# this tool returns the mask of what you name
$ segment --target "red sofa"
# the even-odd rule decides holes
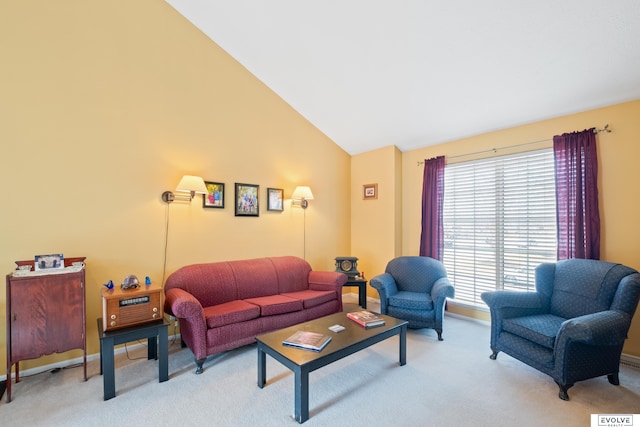
[[[305,260],[291,256],[264,258],[189,265],[177,270],[168,277],[165,284],[165,312],[178,318],[182,342],[194,353],[196,364],[196,374],[203,373],[203,364],[207,356],[252,343],[258,335],[342,311],[342,287],[348,278],[343,273],[313,271]]]

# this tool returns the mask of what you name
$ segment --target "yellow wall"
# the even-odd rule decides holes
[[[613,132],[598,134],[599,175],[598,180],[601,217],[601,259],[621,263],[640,270],[640,227],[637,219],[640,208],[637,185],[640,180],[640,169],[637,165],[637,160],[640,156],[640,101],[634,101],[512,128],[403,153],[403,255],[414,255],[418,253],[421,221],[420,198],[422,186],[422,169],[416,162],[439,155],[454,156],[550,139],[555,135],[609,124]],[[635,317],[623,352],[640,357],[640,309]],[[521,151],[551,146],[551,141],[516,148]],[[476,315],[468,310],[460,310],[465,315]],[[474,156],[467,156],[453,161],[469,160]],[[501,156],[515,150],[498,151]]]
[[[310,185],[315,197],[306,211],[306,257],[315,269],[334,270],[334,256],[350,253],[350,157],[166,3],[158,0],[51,1],[23,1],[4,2],[0,16],[0,159],[0,192],[4,198],[0,222],[0,265],[7,274],[15,267],[14,261],[45,253],[87,257],[87,326],[89,355],[98,352],[95,319],[101,315],[100,285],[111,279],[118,285],[126,275],[149,276],[158,283],[162,281],[166,215],[169,215],[167,274],[188,263],[280,255],[303,256],[303,211],[286,201],[284,213],[266,211],[266,187],[283,188],[288,199],[296,185]],[[161,192],[174,189],[183,174],[194,174],[226,184],[226,209],[203,209],[199,195],[191,204],[175,202],[169,207],[160,200]],[[259,217],[234,217],[234,182],[259,184],[262,205]],[[0,286],[0,366],[6,366],[5,281]],[[23,363],[23,369],[80,355],[79,351]]]
[[[383,273],[387,262],[401,253],[402,231],[402,188],[401,163],[402,153],[395,147],[391,146],[353,156],[351,166],[351,255],[359,258],[357,269],[365,274],[365,278],[369,279],[378,274]],[[363,187],[367,184],[378,184],[378,199],[363,199]],[[367,293],[370,297],[379,298],[377,292],[368,285]]]

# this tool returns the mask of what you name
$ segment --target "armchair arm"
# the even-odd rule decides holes
[[[380,309],[382,314],[387,314],[387,302],[388,298],[398,292],[397,286],[394,278],[388,273],[384,273],[373,277],[370,281],[370,285],[379,292],[380,300]]]
[[[504,319],[515,317],[538,314],[543,312],[545,308],[541,300],[541,296],[536,292],[522,292],[514,291],[499,290],[483,292],[481,295],[482,300],[486,303],[490,310],[491,316],[491,347],[495,354],[498,354],[497,341],[498,337],[502,331]]]
[[[481,293],[481,297],[488,306],[491,313],[491,342],[492,348],[494,348],[497,338],[503,327],[503,320],[508,318],[539,314],[545,312],[546,310],[538,292],[525,292],[501,290],[489,291]]]
[[[493,313],[502,313],[507,317],[527,315],[535,314],[544,310],[544,306],[538,292],[525,292],[500,290],[498,291],[489,291],[481,293],[481,297]]]
[[[440,298],[444,299],[448,297],[449,298],[454,298],[455,292],[454,288],[451,284],[447,277],[442,277],[435,282],[431,290],[431,297],[433,301],[437,301]]]
[[[446,276],[437,280],[433,285],[431,291],[431,297],[434,305],[435,313],[435,328],[438,333],[439,339],[441,341],[441,336],[444,313],[445,302],[447,297],[454,298],[455,290]]]
[[[563,323],[558,333],[556,340],[556,349],[564,347],[568,341],[579,342],[590,345],[618,345],[623,343],[626,338],[630,323],[630,319],[629,315],[623,312],[612,310],[607,310],[570,319]]]

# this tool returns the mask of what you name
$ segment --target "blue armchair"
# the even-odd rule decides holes
[[[442,341],[442,332],[444,305],[447,297],[454,298],[454,289],[448,280],[445,268],[440,261],[428,257],[412,256],[403,256],[391,260],[387,265],[384,273],[374,277],[370,281],[370,285],[379,292],[381,313],[408,321],[408,328],[434,328],[438,335],[438,340]]]
[[[491,359],[495,359],[501,351],[552,377],[559,387],[559,398],[569,400],[567,391],[575,382],[606,375],[611,384],[619,385],[619,366],[623,345],[640,297],[640,274],[635,270],[620,264],[594,260],[571,259],[552,263],[545,263],[538,266],[535,272],[535,292],[493,291],[483,293],[482,298],[490,308],[491,320]]]

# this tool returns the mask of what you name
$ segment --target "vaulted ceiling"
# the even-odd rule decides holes
[[[334,0],[312,1],[290,0],[165,0],[337,144],[352,155],[391,145],[404,151],[640,98],[640,0],[541,0],[526,2],[507,0]]]

